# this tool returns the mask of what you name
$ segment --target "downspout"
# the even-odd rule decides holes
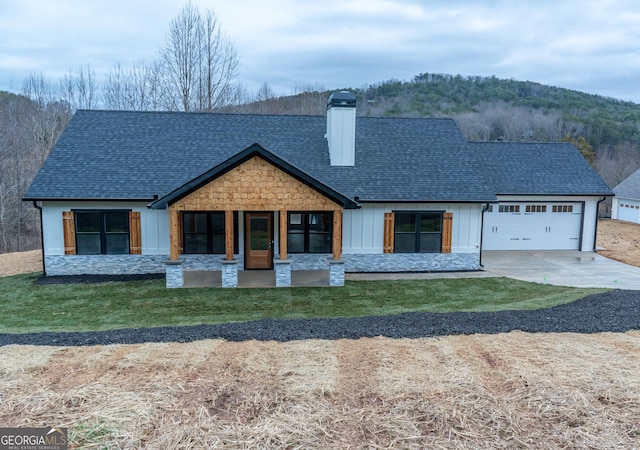
[[[489,206],[489,202],[483,205],[483,206],[481,214],[481,228],[480,243],[479,264],[480,267],[485,267],[482,263],[482,245],[483,241],[484,221],[484,215],[486,211],[488,211]]]
[[[46,276],[45,253],[44,248],[44,244],[43,221],[43,216],[42,207],[37,204],[37,201],[33,200],[33,207],[39,210],[40,222],[41,248],[42,246],[42,266],[43,276]]]
[[[596,243],[597,235],[599,212],[600,203],[606,200],[607,197],[603,197],[602,199],[597,202],[596,211],[596,217],[594,231],[594,238],[593,251],[596,252]]]

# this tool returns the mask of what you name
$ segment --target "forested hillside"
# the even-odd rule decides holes
[[[358,99],[358,116],[414,117],[450,117],[455,119],[467,139],[477,141],[499,140],[552,142],[572,141],[612,188],[640,166],[640,105],[531,82],[435,74],[420,74],[410,81],[386,81],[374,85],[346,89],[355,93]],[[0,91],[0,253],[32,249],[39,247],[39,226],[37,210],[32,205],[19,201],[76,108],[95,108],[99,101],[100,86],[96,86],[96,91],[82,89],[81,77],[75,80],[76,96],[53,93],[42,78],[31,77],[20,95]],[[215,108],[214,111],[269,114],[326,114],[326,99],[335,90],[299,85],[294,96],[276,97],[266,84],[249,100]],[[91,92],[91,103],[76,94]],[[102,97],[109,91],[103,87]]]

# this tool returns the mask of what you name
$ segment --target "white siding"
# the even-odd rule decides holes
[[[146,207],[146,203],[134,202],[60,202],[46,201],[42,203],[44,247],[45,256],[64,255],[64,242],[62,218],[62,212],[74,209],[128,209],[139,212],[141,217],[142,249],[142,255],[169,255],[169,223],[167,210],[151,210]]]
[[[345,210],[343,218],[343,254],[378,254],[383,252],[384,212],[407,210],[414,210],[427,211],[427,210],[452,212],[453,216],[452,245],[452,253],[471,253],[479,251],[481,227],[481,204],[455,204],[407,203],[378,203],[374,204],[364,203],[360,209],[354,210]]]

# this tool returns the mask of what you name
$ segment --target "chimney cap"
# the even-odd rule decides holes
[[[354,94],[350,92],[346,91],[334,92],[336,93],[331,94],[327,102],[327,107],[349,107],[356,108],[356,98]]]

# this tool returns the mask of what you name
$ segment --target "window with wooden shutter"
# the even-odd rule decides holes
[[[63,219],[63,225],[64,247],[64,251],[65,255],[76,255],[75,227],[74,214],[72,211],[65,211],[62,213]]]
[[[394,215],[393,211],[388,213],[384,213],[384,234],[383,249],[383,253],[394,253]]]
[[[404,210],[385,214],[384,241],[383,253],[451,253],[452,231],[452,213],[441,211],[416,211]]]
[[[130,243],[130,254],[142,254],[141,243],[141,233],[140,212],[129,211],[129,221]]]
[[[130,211],[124,210],[74,210],[67,214],[65,234],[65,247],[70,247],[66,254],[90,255],[111,254],[130,254],[132,246],[130,239],[130,226],[131,222]],[[138,215],[137,235],[138,244],[133,246],[140,248],[140,228]]]
[[[443,214],[442,235],[442,253],[451,253],[452,241],[452,212],[446,212]]]

